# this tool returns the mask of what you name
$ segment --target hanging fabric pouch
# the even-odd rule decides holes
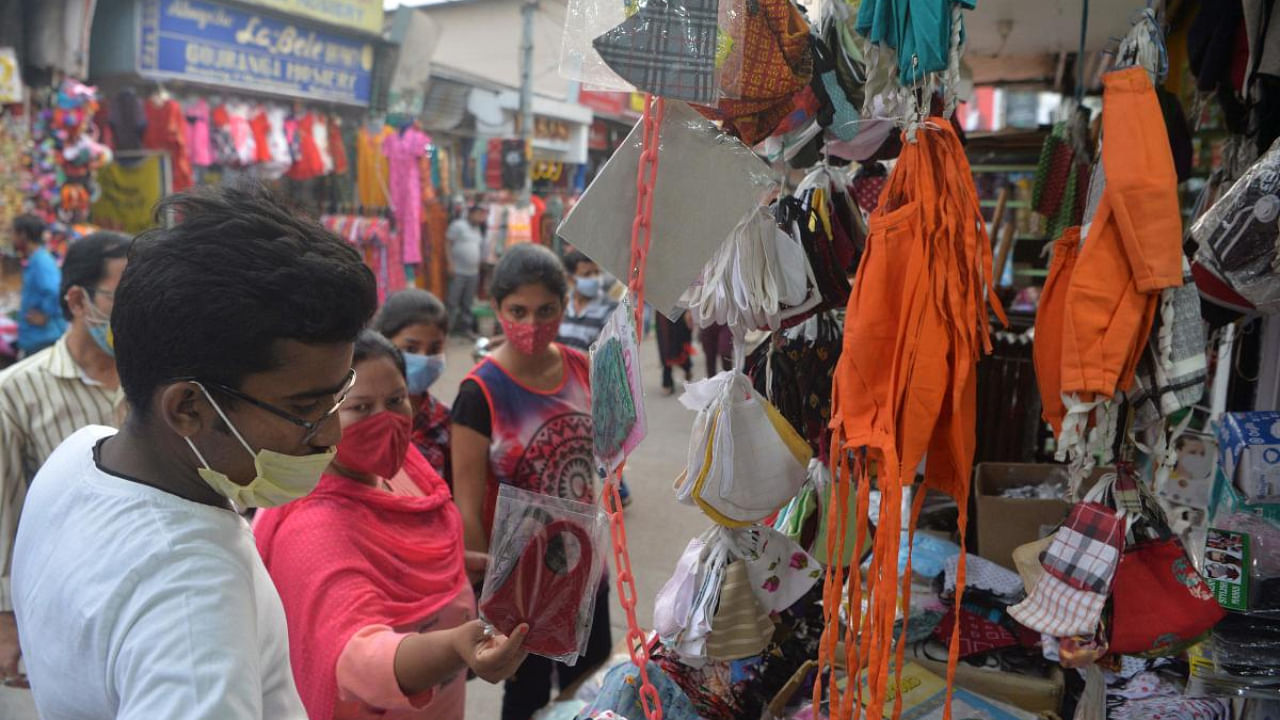
[[[592,397],[593,445],[599,477],[607,479],[612,476],[647,433],[635,320],[634,300],[629,295],[610,315],[597,342],[592,346],[590,376]]]
[[[479,605],[481,617],[504,634],[511,634],[520,623],[530,626],[524,647],[534,654],[571,664],[586,650],[594,613],[594,600],[603,570],[600,549],[606,547],[608,526],[599,507],[542,495],[503,485],[499,491],[490,546],[490,560]]]

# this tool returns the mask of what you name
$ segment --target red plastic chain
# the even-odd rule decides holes
[[[638,669],[640,680],[639,698],[647,720],[662,720],[663,714],[660,698],[648,675],[649,649],[644,632],[639,628],[636,613],[637,594],[630,561],[622,502],[618,489],[623,475],[620,467],[614,482],[606,483],[605,506],[609,518],[620,605],[625,612],[627,625],[626,643],[632,661]],[[637,333],[643,338],[644,281],[652,230],[653,190],[657,175],[659,134],[664,108],[663,100],[647,96],[643,118],[643,142],[637,177],[637,196],[636,215],[632,225],[630,290],[635,296],[637,312]]]

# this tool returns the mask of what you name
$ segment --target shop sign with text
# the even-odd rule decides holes
[[[377,35],[383,31],[384,8],[382,0],[243,0],[250,4],[271,9],[285,15],[303,17],[316,21],[357,30]]]
[[[270,16],[253,13],[201,0],[144,0],[140,5],[140,26],[137,64],[139,75],[155,78],[172,78],[247,90],[356,105],[368,105],[371,93],[374,50],[372,43],[327,31],[313,29]]]

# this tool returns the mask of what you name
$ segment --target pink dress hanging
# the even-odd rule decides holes
[[[402,244],[402,263],[416,265],[422,262],[421,217],[422,194],[419,159],[425,155],[430,139],[428,135],[411,126],[387,136],[382,149],[389,162],[390,199],[397,223]]]

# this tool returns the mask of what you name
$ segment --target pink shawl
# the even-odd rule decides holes
[[[445,483],[415,449],[409,448],[405,469],[426,497],[400,497],[336,475],[326,474],[313,494],[285,506],[260,512],[254,524],[257,547],[282,599],[287,619],[292,667],[301,698],[311,720],[332,720],[337,695],[336,664],[342,651],[357,629],[377,624],[400,628],[416,626],[448,604],[467,584],[461,519]]]

